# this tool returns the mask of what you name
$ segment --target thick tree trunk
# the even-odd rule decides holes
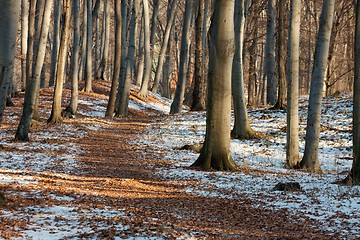
[[[193,0],[186,0],[186,4],[184,16],[182,35],[180,61],[179,70],[176,88],[174,99],[171,105],[170,113],[173,114],[180,113],[183,105],[185,91],[186,81],[187,70],[188,70],[189,59],[190,37],[191,23],[193,7]]]
[[[204,170],[212,169],[221,170],[235,170],[236,166],[232,159],[230,152],[231,97],[231,72],[234,50],[234,0],[216,0],[213,19],[211,24],[209,40],[210,48],[210,57],[208,81],[208,94],[207,109],[206,130],[205,141],[199,157],[192,166],[199,167]]]
[[[302,168],[312,172],[321,172],[318,156],[318,151],[320,132],[321,110],[321,105],[323,94],[323,88],[329,48],[329,43],[334,13],[335,0],[323,0],[323,7],[320,19],[320,25],[315,53],[314,66],[311,83],[308,113],[307,125],[305,143],[305,150],[303,158],[300,164]]]
[[[115,54],[114,67],[112,81],[110,93],[106,112],[105,116],[109,117],[113,116],[115,110],[116,96],[117,91],[119,82],[120,75],[121,53],[122,52],[121,45],[122,26],[121,11],[121,0],[115,0],[115,25],[116,23],[115,30]]]
[[[69,38],[70,28],[70,24],[72,8],[72,0],[64,0],[64,24],[62,28],[60,44],[59,49],[58,66],[56,72],[56,76],[55,85],[51,115],[47,122],[50,124],[56,124],[62,122],[61,111],[61,103],[63,88],[63,84],[66,76],[65,71],[66,64],[67,60],[67,53]]]
[[[255,133],[250,126],[247,110],[246,104],[244,87],[243,64],[243,52],[244,38],[246,18],[247,6],[247,0],[235,0],[235,46],[234,59],[232,65],[232,92],[234,108],[234,113],[235,121],[233,129],[231,133],[233,138],[242,139],[250,139],[255,137]]]
[[[10,82],[11,71],[13,71],[13,67],[15,55],[16,47],[16,41],[17,31],[20,9],[20,0],[15,0],[11,1],[4,1],[0,2],[0,66],[0,87],[1,85],[0,94],[0,126],[3,118],[3,113],[5,108],[8,90]]]
[[[166,25],[165,32],[163,38],[162,46],[161,47],[159,56],[158,61],[154,82],[154,84],[151,90],[151,91],[157,93],[158,89],[162,75],[163,67],[168,45],[171,32],[176,13],[177,5],[177,1],[173,1],[169,8],[170,13],[169,13]]]
[[[72,7],[74,20],[73,41],[73,52],[71,60],[72,75],[71,76],[72,85],[71,92],[71,97],[69,105],[67,107],[62,114],[64,117],[76,115],[77,111],[78,103],[78,91],[79,69],[79,64],[80,48],[79,43],[80,45],[80,5],[79,0],[73,0],[73,5]]]
[[[298,114],[299,108],[298,100],[299,92],[299,59],[300,53],[299,49],[300,45],[300,33],[301,11],[301,0],[291,0],[290,13],[289,43],[288,44],[288,70],[287,75],[288,87],[287,91],[288,95],[287,100],[287,133],[286,156],[286,167],[291,169],[297,167],[299,163],[299,112]]]

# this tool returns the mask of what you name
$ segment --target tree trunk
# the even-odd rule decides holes
[[[191,107],[191,111],[201,111],[205,110],[205,81],[203,67],[203,53],[204,55],[203,48],[203,33],[204,35],[203,28],[205,19],[204,18],[204,8],[205,0],[198,0],[198,7],[197,16],[195,20],[195,59],[194,80],[193,99]]]
[[[16,40],[18,24],[20,9],[20,0],[15,0],[11,1],[2,1],[0,4],[0,52],[1,50],[0,59],[0,83],[1,87],[0,92],[0,126],[3,118],[3,113],[5,108],[7,96],[11,73],[13,69],[16,47]]]
[[[360,1],[357,1],[356,6],[356,11],[355,34],[355,39],[354,56],[355,60],[354,73],[353,106],[353,161],[351,170],[349,176],[345,180],[347,184],[360,185]]]
[[[267,9],[267,22],[266,45],[265,50],[266,62],[265,67],[266,71],[267,85],[267,104],[275,105],[276,101],[276,78],[274,73],[275,71],[275,15],[276,17],[275,8],[275,0],[268,0]]]
[[[206,130],[205,141],[199,157],[192,166],[199,167],[204,170],[214,169],[219,170],[235,170],[236,166],[230,154],[231,104],[231,71],[233,59],[234,49],[234,0],[215,0],[214,14],[210,29],[209,43],[210,51],[210,56],[208,82],[208,94],[207,109]]]
[[[299,57],[300,53],[299,49],[300,33],[301,11],[301,0],[291,0],[290,11],[290,25],[289,32],[288,55],[288,70],[287,75],[288,87],[287,91],[288,95],[287,100],[287,133],[286,156],[286,167],[291,169],[297,167],[298,167],[299,161],[299,113],[298,114],[299,108],[298,100],[299,92]]]
[[[176,88],[174,99],[171,105],[170,113],[173,114],[180,113],[183,105],[185,91],[186,81],[186,77],[188,68],[189,60],[190,36],[191,27],[191,23],[193,7],[193,0],[186,0],[186,4],[184,16],[182,35],[181,48],[181,52],[179,70]]]
[[[248,92],[248,106],[251,108],[256,108],[257,106],[257,99],[256,99],[258,75],[257,65],[258,51],[258,20],[258,16],[253,16],[253,22],[254,20],[253,29],[253,37],[252,42],[249,48],[249,71]]]
[[[176,13],[177,5],[177,1],[173,0],[171,6],[170,4],[169,9],[170,13],[169,13],[166,25],[165,32],[163,38],[162,46],[161,46],[156,73],[154,81],[154,84],[151,90],[152,92],[156,93],[158,90],[159,85],[162,75],[163,67],[168,45],[171,32]]]
[[[55,1],[54,8],[54,14],[53,27],[54,25],[53,34],[53,43],[51,57],[51,61],[50,76],[49,85],[52,86],[54,85],[55,74],[56,72],[57,60],[59,51],[60,33],[60,21],[61,5],[61,1]]]
[[[113,116],[115,110],[116,96],[117,91],[119,82],[120,75],[121,53],[122,52],[121,45],[122,26],[121,11],[121,0],[115,0],[115,53],[114,68],[111,87],[106,113],[105,116],[109,117]]]
[[[334,11],[335,0],[323,0],[323,7],[320,19],[320,24],[314,59],[314,68],[311,81],[308,112],[308,116],[306,133],[305,144],[305,150],[303,158],[300,164],[302,168],[312,172],[321,172],[318,156],[318,151],[320,132],[321,109],[321,105],[323,94],[323,88],[329,48],[329,42],[331,33]]]
[[[21,3],[21,56],[22,54],[21,63],[21,74],[22,90],[25,90],[26,86],[26,61],[27,57],[28,41],[29,18],[29,4],[28,0],[22,0]]]
[[[86,46],[86,66],[85,83],[85,87],[84,91],[87,92],[92,92],[92,80],[93,76],[92,61],[92,42],[93,44],[92,35],[93,37],[92,30],[93,23],[92,16],[92,0],[86,0],[87,2],[87,27]]]
[[[243,55],[244,35],[245,31],[246,15],[248,4],[248,0],[235,0],[235,46],[234,59],[232,65],[232,92],[234,108],[234,114],[235,120],[233,129],[231,133],[233,138],[242,139],[250,139],[255,137],[255,133],[250,126],[247,110],[245,98],[244,88],[243,63]]]
[[[129,43],[128,51],[126,61],[126,66],[125,79],[123,85],[119,90],[120,94],[119,95],[119,104],[116,112],[116,116],[128,116],[128,106],[130,93],[131,83],[131,79],[133,70],[135,55],[136,36],[137,32],[137,16],[140,5],[140,0],[134,0],[134,5],[133,3],[131,18],[130,22]]]
[[[98,72],[99,75],[98,78],[104,80],[108,78],[107,74],[107,67],[109,59],[109,54],[110,34],[110,25],[111,21],[110,16],[111,4],[110,0],[105,0],[104,5],[104,26],[105,28],[104,45],[102,57],[100,65]]]
[[[279,8],[278,17],[278,24],[277,43],[278,47],[277,48],[278,73],[278,90],[277,101],[274,107],[274,109],[286,109],[286,72],[285,68],[286,62],[286,45],[285,41],[286,41],[285,27],[286,19],[285,15],[287,11],[286,2],[285,0],[279,0],[278,3],[278,10]]]
[[[59,49],[58,66],[56,72],[56,76],[55,85],[51,115],[47,122],[50,124],[56,124],[62,122],[61,111],[61,103],[63,88],[63,84],[66,76],[65,71],[66,64],[67,60],[67,53],[69,37],[70,29],[70,24],[72,8],[72,0],[64,0],[64,24],[62,28],[60,44]]]
[[[143,0],[143,4],[144,24],[143,29],[144,27],[144,73],[140,90],[139,95],[144,97],[148,97],[148,85],[151,75],[151,70],[152,64],[151,57],[150,30],[149,11],[148,0]]]
[[[72,85],[71,92],[71,97],[70,102],[66,109],[64,111],[62,115],[66,117],[76,115],[77,111],[78,103],[78,90],[79,68],[80,45],[79,47],[80,42],[80,0],[73,0],[73,5],[72,7],[74,20],[73,39],[73,52],[71,60],[72,75],[71,76]]]

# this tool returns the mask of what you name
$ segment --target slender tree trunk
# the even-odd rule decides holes
[[[298,102],[299,90],[299,75],[300,39],[301,6],[301,0],[291,0],[290,4],[290,25],[289,32],[288,55],[288,70],[287,75],[288,87],[287,91],[288,95],[287,100],[287,133],[286,156],[286,167],[291,169],[297,167],[298,167],[299,161],[299,113],[298,114],[299,108]]]
[[[158,89],[162,75],[163,67],[169,41],[173,24],[173,22],[175,18],[177,7],[177,1],[173,0],[169,8],[170,13],[169,13],[166,25],[165,32],[163,38],[162,46],[161,47],[157,66],[156,71],[154,82],[154,84],[151,90],[151,91],[157,93]]]
[[[110,34],[110,11],[111,9],[110,0],[105,0],[104,5],[104,25],[105,29],[104,44],[104,48],[103,52],[100,66],[98,71],[99,75],[98,78],[104,80],[108,78],[107,73],[106,75],[107,69],[107,67],[109,59],[109,54]]]
[[[0,4],[0,68],[0,83],[1,87],[0,92],[0,126],[3,119],[3,113],[5,108],[8,90],[10,82],[11,71],[13,71],[13,67],[15,55],[16,47],[16,40],[18,24],[21,2],[20,0],[15,0],[11,1],[2,1]]]
[[[235,48],[234,57],[232,65],[232,92],[234,108],[234,116],[235,120],[233,129],[231,133],[233,138],[242,139],[250,139],[255,137],[255,133],[250,126],[247,110],[245,97],[244,84],[244,74],[243,53],[244,39],[246,18],[246,14],[248,6],[248,0],[235,0]]]
[[[92,82],[93,76],[92,57],[92,42],[93,44],[92,36],[93,36],[92,32],[93,28],[92,11],[92,0],[87,0],[87,22],[86,51],[86,66],[85,83],[85,87],[84,91],[87,92],[92,92]]]
[[[254,30],[252,42],[249,48],[249,71],[248,92],[248,107],[253,108],[257,107],[257,101],[256,97],[258,76],[257,64],[258,52],[258,34],[257,36],[258,30],[258,16],[253,16],[254,26],[253,25]]]
[[[125,78],[123,86],[120,88],[119,93],[120,91],[119,98],[119,104],[116,112],[116,116],[127,116],[128,114],[128,106],[130,93],[131,83],[131,78],[133,70],[135,55],[136,36],[137,30],[137,16],[140,5],[140,0],[134,0],[134,5],[133,3],[130,25],[129,40],[129,44],[127,56],[126,61],[126,67]]]
[[[28,43],[28,39],[29,19],[29,1],[27,0],[22,0],[21,3],[21,56],[22,54],[21,63],[21,74],[22,90],[25,90],[26,86],[26,64]]]
[[[353,101],[353,159],[352,168],[346,182],[355,185],[360,185],[360,1],[357,1],[356,6],[356,12],[355,35],[355,42],[354,55],[355,59],[354,74],[354,80]]]
[[[54,4],[54,17],[53,24],[54,28],[53,33],[53,43],[51,57],[51,61],[50,76],[49,85],[52,86],[54,85],[55,74],[56,72],[57,61],[59,49],[60,35],[60,21],[61,5],[61,1],[55,1]]]
[[[151,47],[153,48],[155,44],[156,33],[157,25],[157,21],[159,13],[160,1],[161,0],[153,0],[153,5],[152,18],[151,22],[152,22],[151,26],[150,41]]]
[[[323,0],[323,7],[320,19],[320,25],[315,53],[314,66],[311,83],[310,92],[306,133],[305,144],[305,150],[303,158],[300,164],[301,167],[312,172],[321,172],[318,156],[318,150],[320,134],[321,109],[321,105],[323,93],[324,78],[325,76],[331,31],[334,13],[335,0]]]
[[[190,38],[191,23],[193,7],[193,0],[186,0],[186,4],[184,16],[182,35],[181,48],[181,52],[179,70],[176,89],[174,99],[171,105],[170,113],[173,114],[180,113],[183,105],[185,91],[186,81],[186,76],[188,68],[189,60]]]
[[[145,62],[144,67],[144,73],[139,95],[144,97],[148,97],[148,85],[151,75],[151,69],[152,65],[151,56],[150,31],[149,11],[148,0],[143,0],[143,4],[144,22],[144,58]]]
[[[191,111],[201,111],[205,110],[205,81],[203,67],[204,66],[203,61],[204,56],[203,47],[203,28],[205,19],[204,18],[204,8],[205,0],[198,0],[198,7],[197,16],[195,20],[195,59],[194,80],[193,99],[191,107]]]
[[[71,60],[71,65],[72,71],[71,78],[72,84],[71,93],[71,97],[70,102],[66,109],[64,110],[63,115],[64,117],[76,115],[77,111],[78,103],[78,91],[79,69],[79,64],[80,48],[79,43],[80,45],[80,5],[79,0],[73,0],[73,5],[72,7],[74,20],[73,41],[73,52]]]
[[[265,70],[266,68],[267,88],[267,103],[271,105],[275,105],[276,101],[276,78],[274,73],[275,71],[275,15],[276,17],[275,8],[275,0],[268,0],[267,9],[267,22],[266,45],[265,52],[266,59]]]
[[[63,88],[63,84],[66,76],[65,71],[66,64],[67,60],[67,53],[69,37],[70,29],[70,24],[72,8],[72,0],[64,0],[64,24],[62,28],[60,44],[58,61],[58,65],[56,75],[55,85],[51,115],[47,122],[50,124],[56,124],[62,122],[61,111],[61,103]]]
[[[205,141],[199,157],[192,166],[199,167],[204,170],[212,169],[221,170],[234,170],[236,166],[232,159],[230,152],[231,106],[231,72],[234,50],[234,0],[216,0],[213,19],[210,29],[209,43],[210,51],[210,57],[208,81],[208,94],[207,109],[206,130]]]
[[[115,0],[115,25],[116,23],[115,30],[115,53],[114,68],[110,93],[106,112],[106,116],[109,117],[113,116],[115,110],[116,96],[117,91],[119,82],[120,75],[121,53],[122,52],[121,45],[122,26],[121,5],[121,0]]]
[[[81,62],[79,72],[79,78],[83,80],[85,79],[86,58],[87,40],[87,6],[86,1],[88,0],[83,0],[83,4],[82,16],[83,14],[82,21],[82,29],[81,48]]]
[[[278,73],[278,88],[277,101],[274,107],[274,109],[284,109],[286,108],[285,103],[286,105],[286,72],[285,68],[286,62],[286,41],[285,26],[286,20],[285,15],[287,11],[286,2],[286,0],[279,0],[278,3],[279,12],[278,13],[278,24],[277,43],[278,47],[277,48]]]

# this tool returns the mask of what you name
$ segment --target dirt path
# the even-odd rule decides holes
[[[78,203],[94,206],[110,207],[112,209],[125,209],[128,214],[128,218],[123,218],[127,225],[131,226],[127,231],[111,231],[111,223],[109,223],[109,231],[101,233],[106,237],[129,237],[137,233],[145,237],[157,236],[155,237],[176,238],[182,236],[199,238],[228,239],[334,239],[334,236],[330,237],[326,232],[316,229],[317,223],[303,217],[294,216],[286,210],[274,211],[263,206],[253,208],[260,203],[240,196],[235,200],[231,200],[213,197],[199,197],[183,191],[183,182],[170,182],[158,178],[154,173],[165,164],[158,155],[151,154],[152,150],[145,146],[130,144],[135,139],[139,138],[147,126],[149,120],[140,115],[131,119],[116,119],[109,125],[87,137],[79,142],[84,152],[81,157],[81,167],[78,174],[90,180],[80,187],[84,189],[89,193]],[[145,159],[143,152],[147,153]]]

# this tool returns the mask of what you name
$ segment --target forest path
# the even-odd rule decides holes
[[[164,180],[158,177],[155,172],[160,170],[165,163],[155,149],[133,143],[137,139],[143,137],[148,124],[155,118],[146,116],[136,116],[132,118],[113,119],[99,130],[79,141],[82,151],[78,175],[94,180],[86,182],[84,187],[91,193],[97,192],[84,201],[111,209],[124,209],[130,217],[122,219],[131,227],[126,231],[110,231],[106,233],[110,237],[115,236],[124,238],[136,235],[149,237],[153,236],[167,238],[183,238],[244,239],[308,239],[312,238],[331,239],[324,231],[316,229],[316,222],[310,220],[303,216],[295,216],[286,210],[273,210],[261,205],[261,203],[243,197],[239,195],[235,200],[216,197],[209,197],[199,196],[184,191],[184,185],[197,183]]]

